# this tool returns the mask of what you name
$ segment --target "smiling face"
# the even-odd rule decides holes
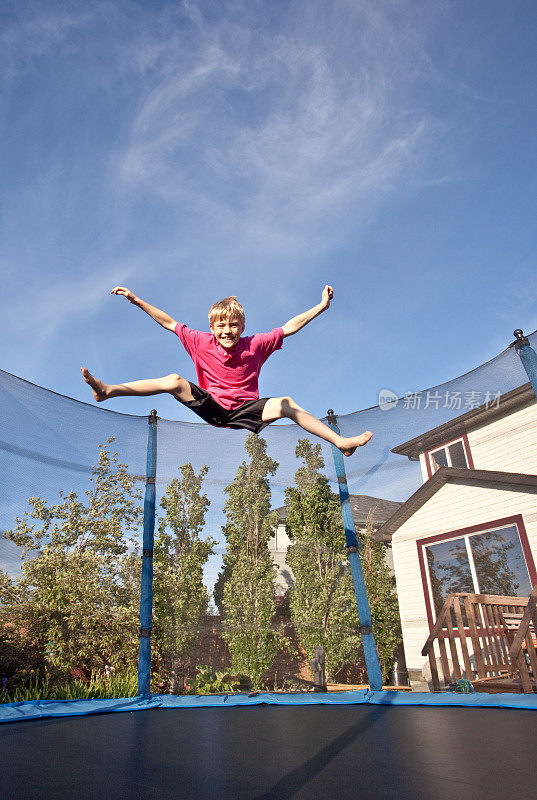
[[[236,345],[244,329],[244,325],[240,319],[236,317],[232,317],[228,319],[218,318],[211,324],[210,328],[218,343],[222,345],[225,349],[230,349]]]

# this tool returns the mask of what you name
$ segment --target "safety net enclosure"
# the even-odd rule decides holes
[[[306,682],[301,668],[321,642],[329,677],[365,668],[360,654],[374,651],[384,679],[396,653],[399,625],[383,540],[431,493],[459,475],[461,485],[472,484],[469,466],[446,432],[470,430],[472,419],[513,432],[515,461],[487,475],[524,483],[518,496],[534,503],[534,414],[537,371],[534,334],[477,369],[445,384],[398,399],[386,394],[379,407],[327,419],[345,435],[373,429],[374,439],[345,463],[346,477],[330,446],[314,441],[294,425],[273,424],[259,436],[157,418],[129,416],[75,401],[0,371],[1,426],[0,567],[0,667],[4,705],[0,705],[0,769],[6,797],[214,798],[319,798],[337,791],[339,798],[416,798],[492,800],[531,795],[537,778],[533,742],[537,733],[537,694],[417,693],[363,690],[347,692],[299,693]],[[487,587],[521,592],[534,582],[535,508],[525,505],[517,541],[493,538],[515,530],[505,519],[485,535],[495,548],[479,555],[471,532],[465,534],[476,582],[485,563]],[[464,550],[426,561],[432,584],[430,603],[465,573]],[[357,562],[372,608],[361,606],[355,571]],[[483,484],[485,471],[475,464],[474,479]],[[516,474],[517,452],[528,476]],[[215,608],[209,608],[209,590],[215,583]],[[397,590],[405,595],[404,564]],[[341,492],[344,527],[335,495]],[[422,439],[432,450],[423,458]],[[519,577],[527,569],[529,584]]]
[[[217,692],[248,688],[280,688],[285,677],[302,675],[321,627],[326,635],[327,670],[355,668],[364,631],[341,586],[352,587],[346,564],[345,544],[340,522],[341,546],[323,544],[317,557],[338,561],[326,594],[340,604],[331,630],[289,609],[282,581],[279,601],[275,603],[273,558],[285,579],[285,553],[276,559],[291,495],[297,491],[297,471],[314,452],[311,447],[295,453],[299,441],[319,445],[321,460],[310,466],[313,474],[326,476],[330,490],[337,494],[339,484],[331,447],[291,424],[274,424],[263,430],[257,445],[245,432],[217,429],[198,422],[177,422],[149,416],[159,398],[148,398],[148,417],[130,416],[73,400],[0,371],[1,422],[0,451],[2,486],[0,505],[0,557],[3,661],[1,665],[4,699],[29,699],[23,687],[47,688],[74,680],[86,685],[98,679],[97,696],[137,694],[139,639],[153,657],[150,693]],[[338,398],[328,398],[343,436],[373,430],[373,440],[345,462],[349,494],[357,506],[373,513],[383,502],[396,508],[420,488],[423,478],[419,463],[391,450],[476,408],[497,407],[504,395],[528,382],[528,375],[515,348],[510,347],[489,362],[454,380],[401,398],[383,397],[380,406],[349,414],[337,415]],[[149,554],[154,581],[152,624],[139,624],[140,588],[144,503],[148,502],[147,486],[154,486],[155,545]],[[388,631],[377,638],[390,654],[382,664],[384,679],[395,655],[397,637]],[[247,612],[247,594],[240,595],[254,573],[258,578],[251,595],[261,610],[256,618]],[[285,544],[295,549],[294,570],[308,577],[298,539]],[[148,446],[154,433],[155,478],[149,472]],[[246,532],[248,514],[256,516],[256,542]],[[300,581],[290,581],[287,569],[287,584],[299,597]],[[216,583],[217,608],[211,608],[210,591]],[[536,334],[530,335],[527,347],[535,344]]]

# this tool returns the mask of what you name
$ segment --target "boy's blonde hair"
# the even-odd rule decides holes
[[[209,311],[209,321],[211,326],[217,321],[222,319],[228,320],[235,318],[239,319],[243,326],[245,325],[245,314],[242,306],[235,296],[230,296],[213,304]]]

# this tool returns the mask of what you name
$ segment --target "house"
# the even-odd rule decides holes
[[[537,581],[536,563],[537,557],[537,399],[529,382],[501,396],[493,404],[487,403],[394,448],[392,452],[420,461],[424,484],[377,530],[377,537],[384,542],[391,542],[399,601],[406,662],[411,679],[420,680],[425,660],[421,651],[447,594],[455,592],[527,596]]]
[[[278,525],[274,535],[269,541],[268,546],[272,559],[277,568],[275,580],[276,597],[282,597],[288,589],[294,586],[294,577],[291,569],[286,562],[287,551],[292,542],[287,535],[285,528],[288,511],[287,505],[276,509],[278,513]],[[401,503],[363,495],[350,495],[352,513],[356,531],[365,530],[369,514],[372,513],[373,519],[373,527],[376,529],[385,523],[388,518],[400,507]],[[391,556],[390,542],[386,542],[386,561],[393,571],[393,560]]]

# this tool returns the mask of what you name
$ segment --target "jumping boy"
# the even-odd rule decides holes
[[[169,393],[208,423],[216,427],[243,428],[258,433],[276,419],[289,418],[305,430],[335,445],[344,455],[349,456],[360,446],[365,445],[373,434],[369,431],[351,438],[342,437],[297,404],[291,397],[259,398],[258,377],[262,365],[274,351],[281,348],[283,339],[296,333],[330,306],[334,290],[328,285],[323,289],[321,302],[311,309],[289,320],[285,325],[270,332],[246,337],[241,336],[245,328],[244,310],[235,297],[229,297],[213,305],[209,312],[210,334],[190,329],[184,324],[178,323],[167,314],[137,297],[127,288],[118,286],[111,290],[111,294],[123,296],[143,310],[163,327],[177,335],[194,363],[199,386],[174,373],[161,378],[140,380],[122,384],[108,385],[95,378],[85,367],[81,368],[84,379],[90,386],[97,402],[119,396],[144,396],[162,393]]]

